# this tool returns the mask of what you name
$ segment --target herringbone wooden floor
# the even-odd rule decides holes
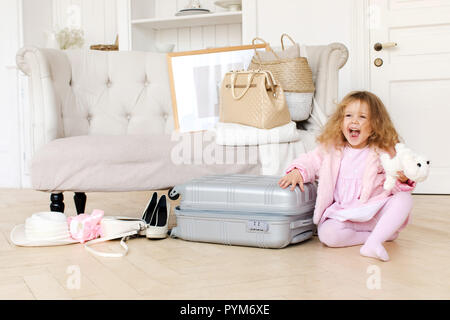
[[[324,247],[316,237],[304,243],[275,250],[190,242],[177,239],[168,239],[152,241],[145,238],[132,239],[128,242],[130,250],[126,257],[115,259],[94,257],[79,244],[59,247],[31,248],[17,247],[10,243],[9,234],[14,225],[21,223],[34,212],[47,211],[49,195],[31,190],[4,190],[0,191],[0,299],[348,299],[450,299],[450,196],[416,195],[411,224],[402,232],[397,240],[386,245],[392,261],[384,262],[359,256],[359,247],[336,249]],[[152,192],[134,192],[130,193],[89,193],[86,212],[90,212],[95,208],[104,209],[106,215],[140,216]],[[71,193],[65,193],[66,213],[71,216],[75,214]],[[119,250],[118,240],[96,246],[102,250]],[[172,217],[170,225],[174,225],[177,221]]]

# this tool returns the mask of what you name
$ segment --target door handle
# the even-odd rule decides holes
[[[377,42],[376,44],[375,42],[374,49],[376,51],[382,51],[380,50],[390,48],[392,47],[396,47],[397,45],[397,43],[395,42],[391,42],[381,43]]]

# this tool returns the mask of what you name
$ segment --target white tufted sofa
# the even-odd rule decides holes
[[[172,151],[181,143],[170,135],[174,129],[166,55],[157,53],[145,52],[110,52],[83,50],[64,51],[31,47],[19,49],[17,56],[17,66],[30,77],[31,136],[33,157],[31,169],[32,185],[34,189],[52,193],[51,210],[64,211],[62,192],[74,190],[78,212],[83,212],[86,198],[84,192],[153,190],[169,188],[193,178],[209,174],[238,173],[259,174],[260,163],[230,164],[208,164],[196,161],[181,164],[171,161]],[[316,99],[327,116],[333,112],[337,96],[338,71],[347,62],[348,50],[341,44],[335,43],[327,46],[307,47],[309,59],[316,85]],[[305,128],[313,132],[314,124],[307,121]],[[237,148],[226,147],[224,153],[237,152]]]

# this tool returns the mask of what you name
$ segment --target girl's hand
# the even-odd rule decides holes
[[[397,171],[397,177],[400,182],[405,183],[409,180],[406,176],[405,176],[403,171]]]
[[[302,192],[304,192],[304,185],[303,187],[304,182],[299,170],[295,169],[280,179],[278,183],[280,187],[284,189],[290,185],[291,185],[290,191],[294,191],[295,188],[297,184],[298,184]]]

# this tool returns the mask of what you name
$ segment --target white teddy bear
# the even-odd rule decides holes
[[[383,186],[385,190],[391,190],[395,185],[397,178],[397,172],[402,171],[407,178],[413,181],[418,182],[424,181],[427,177],[429,172],[430,162],[425,156],[415,154],[412,150],[408,148],[402,143],[397,143],[395,147],[396,151],[396,156],[392,160],[387,153],[382,154],[380,157],[381,162],[386,174],[386,179]]]

